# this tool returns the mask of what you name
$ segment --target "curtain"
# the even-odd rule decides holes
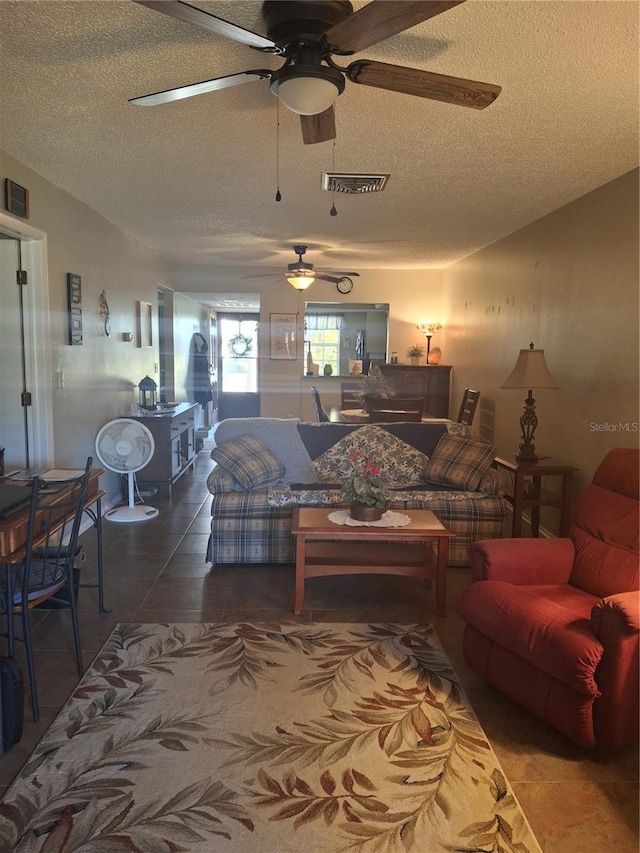
[[[305,313],[305,320],[306,328],[311,331],[326,330],[343,330],[345,326],[343,314],[309,313]]]

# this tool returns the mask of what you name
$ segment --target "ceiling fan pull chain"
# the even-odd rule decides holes
[[[280,136],[280,126],[279,103],[279,99],[276,99],[276,177],[277,191],[275,197],[275,202],[280,202],[282,198],[279,186],[279,158]]]
[[[337,216],[337,210],[335,206],[334,197],[335,190],[332,185],[332,205],[330,211],[330,216]],[[332,170],[335,175],[335,156],[336,140],[334,136],[332,147]]]

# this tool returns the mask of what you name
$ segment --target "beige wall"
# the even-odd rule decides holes
[[[586,482],[609,446],[638,444],[638,432],[611,430],[611,425],[638,423],[638,171],[634,171],[444,270],[362,270],[350,295],[340,296],[331,282],[316,282],[307,298],[322,302],[390,302],[389,351],[397,350],[402,361],[408,345],[424,341],[414,323],[430,319],[445,324],[431,343],[442,347],[444,364],[453,364],[452,415],[465,386],[478,387],[484,396],[478,422],[504,455],[517,448],[523,393],[498,390],[516,361],[518,350],[532,342],[545,350],[548,366],[563,390],[536,393],[540,423],[537,435],[538,452],[561,457],[580,468],[579,481]],[[137,299],[155,304],[158,284],[182,293],[253,292],[260,293],[261,415],[313,418],[308,379],[304,381],[302,344],[295,362],[269,360],[269,314],[294,312],[302,319],[304,298],[281,278],[246,278],[257,271],[235,269],[212,271],[200,266],[174,266],[20,163],[0,152],[0,177],[9,177],[30,189],[31,213],[29,224],[47,234],[51,325],[52,377],[62,370],[65,388],[52,388],[55,464],[75,466],[93,451],[94,437],[101,424],[127,410],[136,397],[136,384],[146,373],[157,379],[157,321],[154,326],[154,346],[146,350],[121,340],[121,332],[134,331]],[[82,276],[85,344],[81,348],[67,345],[66,272]],[[199,302],[180,299],[180,338],[189,338],[203,316]],[[112,336],[104,337],[97,296],[105,289],[112,315]],[[327,406],[339,403],[339,381],[327,380]],[[177,385],[185,372],[177,365]],[[591,424],[610,426],[598,432]]]
[[[171,265],[69,195],[2,152],[0,158],[0,177],[10,177],[30,191],[30,226],[46,233],[50,312],[51,387],[52,401],[54,462],[59,466],[79,467],[89,454],[95,456],[94,441],[99,428],[106,422],[126,411],[137,398],[137,383],[147,374],[157,380],[157,314],[154,309],[153,347],[144,349],[122,340],[122,332],[135,332],[136,300],[142,300],[156,306],[157,284],[174,285]],[[69,271],[81,276],[84,344],[80,347],[67,344],[67,294],[66,275]],[[99,294],[104,289],[111,315],[111,336],[106,338],[99,308]],[[110,499],[119,492],[119,477],[109,473],[103,479]],[[61,376],[64,387],[58,388],[57,374]]]
[[[454,399],[458,399],[466,386],[482,390],[481,425],[503,455],[518,448],[519,420],[526,392],[499,390],[515,363],[519,350],[533,342],[545,351],[546,364],[562,390],[534,392],[539,420],[536,441],[538,455],[552,455],[578,467],[577,491],[590,480],[596,466],[609,449],[616,446],[638,446],[639,401],[638,396],[638,256],[638,170],[633,171],[444,270],[443,351],[454,366]]]
[[[442,311],[442,270],[361,270],[350,295],[339,295],[333,283],[316,281],[305,296],[292,288],[282,276],[256,278],[256,270],[234,268],[213,270],[202,266],[181,265],[177,269],[177,289],[192,294],[218,292],[258,293],[260,300],[260,365],[261,415],[267,417],[294,416],[313,421],[314,415],[308,379],[303,379],[304,365],[302,322],[305,301],[347,303],[390,303],[389,334],[389,351],[398,350],[400,360],[406,360],[406,348],[413,343],[425,343],[424,337],[416,328],[416,322],[423,319],[439,319]],[[295,313],[299,317],[297,361],[269,360],[269,321],[271,313]],[[327,391],[321,395],[326,406],[338,405],[340,400],[339,383],[335,377],[329,381],[319,376],[319,384]]]

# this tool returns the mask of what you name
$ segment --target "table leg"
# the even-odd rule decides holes
[[[437,556],[436,581],[436,602],[438,614],[442,617],[446,617],[446,587],[449,545],[449,539],[445,537],[438,537],[437,542],[438,555]]]
[[[537,538],[539,534],[540,504],[538,503],[531,507],[530,523],[532,536]],[[539,502],[541,494],[541,476],[533,476],[531,493],[529,497],[534,500]]]
[[[560,535],[562,537],[568,536],[571,523],[571,508],[572,488],[573,472],[569,471],[564,474],[562,481],[562,501],[561,512]]]
[[[516,470],[514,478],[513,512],[512,525],[512,537],[517,538],[521,537],[522,529],[523,496],[524,492],[524,484],[522,475]]]
[[[305,564],[306,536],[300,532],[296,534],[296,566],[295,593],[294,614],[299,615],[302,609],[304,598]]]

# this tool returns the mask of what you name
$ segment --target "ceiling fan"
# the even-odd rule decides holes
[[[129,99],[129,103],[151,106],[197,95],[255,80],[270,79],[270,89],[288,109],[300,115],[303,143],[308,144],[330,140],[336,137],[334,101],[345,89],[345,76],[351,82],[478,109],[488,107],[502,91],[500,86],[362,58],[342,68],[333,61],[333,55],[346,56],[356,53],[460,4],[465,0],[373,0],[355,13],[350,0],[263,0],[262,14],[267,36],[260,35],[179,0],[134,0],[132,1],[245,45],[259,52],[284,57],[284,64],[277,70],[253,69]]]
[[[339,286],[340,292],[346,293],[350,291],[353,285],[350,277],[359,277],[359,272],[327,272],[317,271],[312,263],[302,261],[308,246],[295,244],[292,249],[298,256],[298,260],[287,265],[286,279],[296,290],[305,290],[316,280],[320,280],[332,282]]]

